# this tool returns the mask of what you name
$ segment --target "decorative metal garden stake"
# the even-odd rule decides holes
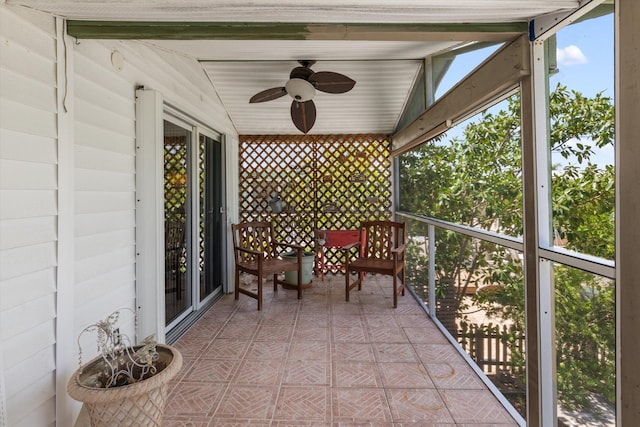
[[[104,362],[102,372],[98,372],[91,377],[93,387],[104,388],[116,387],[134,383],[154,375],[157,371],[155,364],[159,359],[154,335],[147,337],[137,346],[133,347],[127,335],[122,334],[117,326],[121,311],[115,311],[105,319],[87,327],[81,332],[78,338],[80,374],[83,372],[82,363],[82,348],[80,344],[80,339],[85,333],[96,332],[98,351]]]

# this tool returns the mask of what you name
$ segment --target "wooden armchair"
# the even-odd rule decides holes
[[[278,290],[278,284],[285,285],[292,285],[278,279],[278,274],[287,271],[297,271],[297,284],[298,300],[302,295],[302,258],[303,250],[301,246],[282,243],[275,240],[271,224],[267,222],[247,222],[232,225],[235,265],[235,300],[239,299],[239,294],[241,293],[257,299],[258,311],[262,309],[263,281],[263,275],[273,275],[274,291]],[[240,272],[257,276],[257,293],[240,287]],[[279,258],[280,252],[288,248],[297,252],[297,262],[293,262]]]
[[[347,251],[354,247],[359,247],[358,256],[354,261],[350,261],[349,253],[346,254],[345,279],[346,301],[349,301],[350,290],[356,287],[361,290],[364,273],[369,272],[393,276],[393,308],[397,308],[397,298],[398,294],[404,295],[405,289],[405,256],[406,234],[405,224],[391,221],[368,221],[362,223],[360,227],[360,241],[343,247]],[[358,279],[350,284],[350,278],[351,272],[358,272]],[[401,282],[398,286],[399,277]]]

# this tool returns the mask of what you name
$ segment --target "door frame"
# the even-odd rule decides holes
[[[160,92],[142,88],[136,91],[136,278],[136,312],[137,316],[136,341],[153,334],[159,343],[165,343],[168,330],[181,322],[174,321],[169,326],[165,325],[164,241],[164,121],[169,115],[174,123],[188,124],[192,128],[191,143],[196,143],[201,133],[222,143],[222,157],[221,186],[223,191],[222,202],[226,204],[226,195],[225,168],[226,160],[225,139],[222,134],[212,129],[193,117],[165,102]],[[214,296],[199,302],[199,288],[193,295],[193,308],[196,312],[209,304]],[[192,199],[192,212],[198,212],[198,197]],[[228,240],[226,226],[222,230],[224,241]],[[224,267],[228,261],[224,259],[220,262]],[[224,282],[220,293],[226,292]],[[192,150],[192,156],[197,156],[197,150]],[[183,322],[188,315],[178,317]],[[223,214],[223,224],[226,223],[226,214]],[[188,238],[189,242],[194,245],[194,239]],[[189,184],[197,187],[197,182]]]

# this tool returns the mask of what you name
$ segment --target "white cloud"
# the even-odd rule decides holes
[[[580,48],[574,45],[569,45],[562,49],[558,48],[556,52],[557,56],[557,60],[558,66],[571,66],[586,63],[587,59],[583,52],[582,52]]]

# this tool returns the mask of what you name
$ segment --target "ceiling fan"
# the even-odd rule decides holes
[[[316,115],[316,108],[313,99],[317,90],[328,93],[338,94],[350,91],[354,86],[356,82],[350,78],[340,73],[325,71],[315,72],[309,68],[316,62],[311,60],[299,60],[300,66],[296,67],[291,71],[289,79],[284,86],[264,90],[251,97],[249,103],[258,103],[273,100],[288,94],[293,98],[291,106],[291,117],[294,124],[302,133],[308,133],[315,123]]]

